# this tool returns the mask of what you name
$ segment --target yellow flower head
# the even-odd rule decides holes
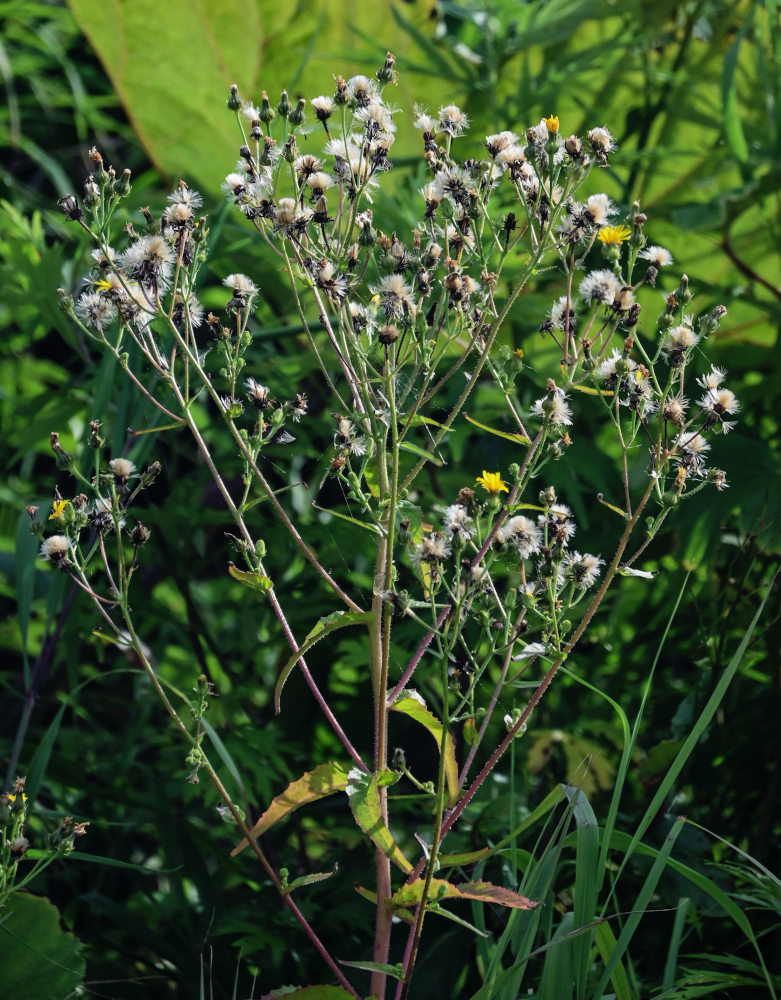
[[[626,241],[631,235],[631,230],[622,224],[617,226],[608,226],[601,228],[598,234],[598,239],[602,244],[609,245],[619,245]]]
[[[64,499],[54,502],[51,513],[48,518],[49,520],[54,519],[61,517],[63,510],[65,506],[68,501]]]
[[[502,491],[509,492],[507,485],[502,479],[500,472],[490,472],[483,470],[482,476],[478,477],[475,484],[483,487],[489,494],[494,495]]]
[[[558,133],[559,129],[559,117],[552,115],[544,119],[547,129],[550,134],[554,134]]]

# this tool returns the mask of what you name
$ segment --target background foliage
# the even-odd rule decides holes
[[[79,290],[87,250],[53,207],[56,197],[79,188],[93,142],[116,167],[134,169],[133,207],[157,204],[180,176],[197,184],[205,197],[215,240],[204,304],[219,303],[218,280],[228,271],[248,271],[264,290],[254,364],[282,395],[307,390],[314,414],[294,445],[267,460],[274,486],[319,479],[325,400],[271,266],[221,204],[217,184],[234,163],[236,139],[223,104],[232,81],[248,96],[330,92],[333,73],[373,72],[389,47],[397,56],[402,83],[396,103],[457,101],[471,115],[473,139],[557,113],[566,132],[607,123],[621,147],[600,184],[626,208],[639,197],[653,240],[669,247],[692,282],[698,312],[723,302],[731,310],[709,354],[740,380],[741,420],[717,456],[733,487],[680,515],[649,551],[645,567],[661,571],[654,582],[624,580],[574,660],[578,671],[630,711],[636,706],[681,587],[686,611],[676,616],[663,649],[623,804],[627,826],[646,807],[679,742],[721,675],[757,606],[757,593],[778,563],[780,236],[779,24],[774,2],[553,0],[366,4],[351,25],[336,0],[285,5],[235,0],[228,5],[36,3],[0,2],[3,172],[0,211],[0,418],[6,475],[0,485],[1,684],[0,745],[9,777],[25,772],[34,806],[33,839],[41,840],[64,812],[91,823],[83,850],[133,867],[67,861],[50,868],[32,889],[51,898],[82,943],[95,993],[115,997],[195,995],[205,978],[218,996],[249,995],[254,972],[262,989],[319,975],[305,944],[246,856],[227,858],[236,836],[217,815],[213,790],[184,782],[183,750],[134,664],[93,636],[94,617],[65,579],[38,564],[24,507],[48,508],[55,483],[68,490],[47,445],[53,429],[73,453],[84,444],[88,420],[101,419],[111,454],[162,462],[166,473],[148,494],[144,521],[154,530],[134,611],[166,684],[188,693],[202,671],[217,685],[209,714],[252,815],[314,759],[327,760],[333,743],[303,687],[288,686],[298,711],[275,718],[270,697],[285,652],[263,604],[249,605],[226,573],[225,514],[187,439],[153,429],[155,419],[108,361],[92,353],[57,309],[56,287]],[[781,703],[777,593],[730,691],[646,839],[661,845],[674,813],[688,816],[778,870]],[[606,701],[563,677],[535,716],[535,728],[518,747],[512,783],[497,780],[452,847],[468,849],[506,834],[512,809],[531,808],[592,753],[590,798],[597,814],[612,782],[622,735]],[[370,861],[345,813],[324,803],[292,819],[265,847],[296,875],[340,862],[342,885],[366,881]],[[416,986],[419,996],[451,997],[476,986],[471,935],[447,924],[430,943]],[[338,713],[360,732],[362,651],[349,638],[313,649],[309,665],[326,681]],[[533,372],[555,349],[536,332],[558,288],[554,274],[542,274],[511,315],[506,343],[523,348],[532,368],[524,403],[540,394]],[[363,903],[315,887],[307,898],[307,914],[346,958],[360,952]],[[708,967],[732,947],[733,932],[704,898],[690,912],[680,949]],[[298,511],[334,570],[371,590],[371,568],[351,556],[347,529],[305,506]],[[455,440],[451,462],[430,485],[435,496],[448,497],[482,470],[513,460],[484,439],[478,469],[466,424]],[[594,426],[594,450],[573,449],[573,463],[556,471],[561,495],[608,493],[610,457]],[[299,634],[332,609],[311,596],[300,558],[291,551],[281,588]],[[393,177],[394,200],[380,209],[383,229],[407,231],[414,217],[406,207],[423,180],[412,157],[400,156]],[[641,991],[658,982],[657,957],[668,945],[669,919],[649,918],[634,966]],[[713,862],[734,861],[719,841],[687,828],[676,846],[685,862],[714,877]],[[577,511],[583,546],[597,551],[607,510],[591,503]],[[752,917],[776,972],[781,970],[772,905]],[[394,735],[424,777],[431,748],[401,726]],[[653,905],[662,910],[692,892],[666,878]],[[477,399],[481,421],[498,422],[499,403],[488,386]],[[748,891],[735,872],[720,871],[720,885]],[[662,307],[651,293],[642,305],[651,318]]]

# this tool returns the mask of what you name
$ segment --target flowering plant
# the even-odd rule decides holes
[[[648,244],[639,204],[624,217],[605,193],[581,194],[616,146],[606,126],[564,137],[554,115],[517,134],[509,129],[484,137],[482,159],[456,156],[468,117],[455,105],[414,112],[426,174],[416,226],[407,234],[385,233],[374,216],[378,187],[391,169],[398,114],[386,98],[397,74],[391,54],[374,77],[336,78],[335,93],[310,100],[244,102],[235,87],[227,101],[242,134],[238,159],[222,186],[225,195],[284,276],[320,376],[315,393],[330,393],[324,477],[340,487],[346,506],[329,513],[349,522],[374,567],[370,602],[328,566],[297,525],[294,510],[262,471],[264,450],[293,441],[297,423],[310,416],[312,388],[280,398],[273,372],[259,372],[254,359],[255,310],[263,292],[250,274],[230,273],[222,314],[206,313],[198,298],[210,238],[200,195],[181,180],[161,213],[128,223],[126,249],[113,245],[117,209],[130,190],[130,174],[116,175],[95,148],[82,202],[69,194],[60,207],[94,239],[92,275],[75,301],[63,292],[62,303],[84,334],[114,356],[138,390],[174,426],[188,429],[233,521],[231,577],[267,599],[288,649],[273,698],[279,712],[287,679],[298,668],[342,748],[341,760],[322,760],[278,794],[254,824],[233,798],[203,745],[210,684],[202,677],[187,721],[172,703],[134,626],[129,591],[149,530],[131,519],[130,508],[161,471],[157,462],[141,473],[127,457],[114,457],[105,468],[99,421],[90,426],[95,470],[86,477],[53,436],[52,446],[83,492],[55,501],[41,553],[88,593],[115,643],[132,648],[189,747],[190,780],[205,770],[243,836],[234,853],[249,846],[346,996],[360,995],[345,967],[370,971],[372,996],[383,998],[393,977],[398,999],[408,996],[428,915],[449,913],[449,901],[468,899],[524,912],[538,922],[541,899],[480,879],[444,874],[491,855],[491,845],[471,856],[444,854],[445,840],[517,737],[590,624],[610,585],[621,575],[649,575],[635,565],[671,511],[709,486],[725,488],[725,472],[706,465],[712,439],[729,431],[738,404],[717,367],[692,379],[692,359],[726,312],[722,306],[695,318],[685,275],[666,297],[662,314],[644,330],[637,294],[673,262],[668,250]],[[348,963],[337,961],[295,901],[311,877],[294,880],[272,863],[258,838],[300,806],[342,792],[375,854],[374,931],[370,956]],[[597,498],[617,515],[620,529],[599,555],[573,548],[576,520],[552,483],[572,441],[577,401],[600,409],[620,446],[615,504]],[[373,746],[359,747],[309,670],[305,657],[315,644],[345,627],[362,631],[373,710]],[[337,607],[302,638],[292,630],[273,568],[287,558],[257,536],[256,497],[262,496]],[[539,328],[556,346],[560,361],[533,402],[523,402],[536,376],[505,333],[528,280],[552,265],[560,268],[564,290]],[[449,497],[426,497],[422,473],[444,463],[450,435],[469,424],[513,447],[506,469],[464,467],[460,489]],[[391,713],[399,713],[426,729],[438,746],[437,778],[421,782],[388,738]],[[419,843],[399,844],[388,790],[401,780],[412,784],[424,805]],[[492,382],[507,407],[501,427],[479,423],[463,409],[477,387]],[[243,474],[238,494],[213,455],[216,432],[231,439]],[[220,418],[217,431],[203,414],[204,400]],[[397,921],[408,927],[398,944],[392,928]],[[102,567],[108,586],[102,593],[94,565]],[[492,724],[507,706],[501,736]]]

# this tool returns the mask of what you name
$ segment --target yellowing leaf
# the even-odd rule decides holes
[[[443,725],[419,700],[407,696],[400,698],[390,706],[391,710],[403,714],[417,722],[429,731],[434,738],[441,753],[443,752]],[[458,769],[452,737],[446,733],[444,741],[445,767],[445,774],[448,790],[448,806],[454,806],[458,799]]]
[[[481,429],[493,435],[513,442],[518,444],[527,445],[531,444],[529,438],[518,432],[504,432],[490,427],[475,420],[464,411],[462,414],[468,422]]]
[[[263,592],[271,589],[273,585],[271,580],[262,574],[240,570],[231,562],[228,566],[229,574],[236,580],[249,588]]]
[[[534,909],[542,904],[538,901],[534,901],[512,891],[488,882],[476,881],[456,885],[447,881],[435,878],[431,880],[429,902],[445,899],[467,899],[487,902],[518,909]],[[422,898],[425,880],[421,878],[403,886],[393,894],[389,902],[391,908],[408,908],[419,904]]]
[[[291,783],[284,792],[274,798],[269,807],[252,828],[253,837],[259,836],[280,819],[303,805],[323,798],[346,789],[348,782],[348,774],[338,763],[330,762],[319,766]],[[245,837],[230,853],[233,857],[249,845]]]

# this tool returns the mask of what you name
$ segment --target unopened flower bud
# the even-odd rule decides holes
[[[259,117],[261,121],[267,124],[273,121],[276,116],[276,112],[271,108],[269,99],[266,91],[262,91],[261,110],[260,108]]]
[[[396,83],[395,56],[391,53],[387,51],[384,65],[377,70],[376,77],[381,84]]]
[[[549,507],[555,504],[557,498],[555,490],[551,485],[539,493],[538,498],[542,506]]]
[[[232,111],[239,111],[242,103],[239,94],[239,90],[237,84],[232,84],[230,90],[230,95],[227,101],[227,108]]]
[[[150,530],[139,521],[134,527],[131,533],[131,540],[135,546],[140,546],[146,543],[151,535]]]
[[[56,456],[58,468],[68,468],[73,465],[74,460],[73,456],[66,452],[59,443],[59,436],[57,432],[51,432],[50,439],[50,445]]]
[[[288,119],[291,125],[295,127],[303,126],[306,120],[305,110],[306,102],[304,98],[300,98],[297,103],[297,106],[289,114]]]
[[[73,221],[78,221],[83,218],[83,214],[76,198],[73,194],[69,194],[58,200],[57,204],[65,215],[68,220]]]
[[[131,185],[130,181],[131,175],[131,171],[127,168],[123,170],[121,179],[116,184],[115,189],[118,196],[123,198],[128,196],[131,191]]]

